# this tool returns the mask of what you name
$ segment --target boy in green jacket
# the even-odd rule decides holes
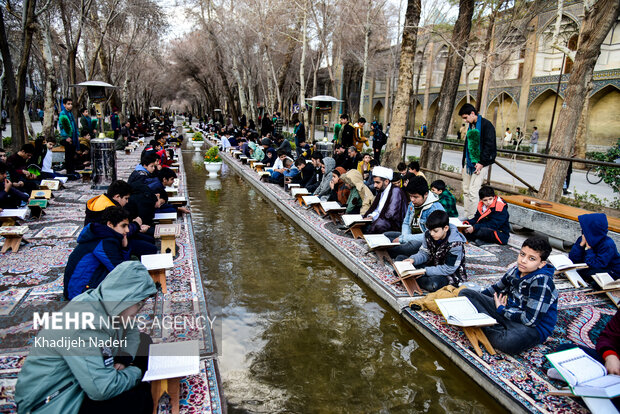
[[[444,181],[442,180],[436,180],[431,183],[431,191],[438,196],[440,202],[450,217],[458,217],[458,214],[456,206],[456,200],[454,196],[448,189]]]
[[[148,335],[140,333],[135,318],[145,301],[157,292],[156,286],[145,267],[137,261],[127,261],[116,267],[96,289],[89,290],[77,296],[61,310],[64,315],[63,324],[73,329],[54,329],[52,324],[39,332],[19,375],[15,390],[15,399],[20,413],[52,414],[61,413],[66,414],[112,412],[151,413],[153,409],[149,383],[140,382],[147,368],[148,347],[152,341]],[[83,322],[86,316],[92,317],[92,327]],[[110,340],[110,345],[101,344]],[[75,323],[70,323],[69,315]],[[109,321],[107,325],[101,321]]]

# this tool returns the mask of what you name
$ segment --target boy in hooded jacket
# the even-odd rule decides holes
[[[426,273],[417,279],[419,286],[426,291],[433,292],[449,284],[458,287],[460,283],[467,279],[465,264],[465,254],[464,245],[468,242],[454,225],[449,224],[449,216],[444,210],[434,210],[428,217],[426,221],[427,229],[424,234],[424,240],[418,252],[404,261],[409,261],[418,268],[425,267]]]
[[[404,220],[403,220],[401,232],[386,232],[384,235],[394,242],[399,242],[400,246],[389,248],[388,252],[393,259],[401,255],[409,257],[417,253],[425,238],[424,234],[427,230],[426,221],[432,212],[438,210],[445,211],[436,195],[429,191],[428,182],[422,177],[416,176],[409,180],[405,190],[410,200]]]
[[[102,223],[90,223],[81,232],[77,240],[78,244],[69,257],[65,268],[63,293],[65,298],[69,300],[89,289],[96,288],[115,267],[130,257],[130,251],[128,247],[127,233],[129,232],[129,214],[121,207],[108,207],[102,215]]]
[[[479,201],[476,212],[473,218],[465,220],[462,222],[471,226],[464,230],[465,235],[468,240],[477,243],[494,243],[504,245],[507,243],[510,235],[510,229],[508,207],[506,203],[498,196],[490,186],[482,186],[479,191]]]
[[[608,231],[608,223],[606,215],[601,213],[579,215],[578,218],[582,231],[582,236],[579,237],[573,246],[569,254],[569,258],[575,263],[586,263],[589,268],[577,270],[583,277],[587,277],[597,273],[607,273],[614,279],[620,278],[620,255],[614,241],[607,235]]]
[[[138,331],[137,324],[132,322],[147,298],[156,294],[156,286],[145,267],[139,261],[121,263],[97,288],[89,290],[74,298],[62,311],[67,315],[93,316],[94,329],[85,326],[75,329],[42,329],[35,340],[35,345],[40,340],[41,346],[33,346],[19,374],[15,390],[15,399],[19,413],[55,414],[127,412],[142,414],[151,413],[153,409],[149,383],[140,381],[147,369],[148,347],[152,342],[149,336]],[[98,321],[120,319],[123,323],[104,325]],[[60,344],[69,344],[83,341],[84,346],[72,348]],[[114,340],[111,346],[100,347],[99,342]]]
[[[555,268],[546,262],[551,252],[551,246],[546,238],[535,236],[525,240],[517,258],[517,266],[509,269],[499,281],[480,292],[470,289],[464,289],[458,295],[468,297],[479,312],[485,313],[494,318],[498,324],[482,328],[492,346],[496,349],[509,354],[515,355],[545,341],[553,332],[557,319],[557,311],[558,293],[553,281]]]

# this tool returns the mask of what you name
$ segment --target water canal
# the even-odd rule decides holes
[[[298,227],[282,215],[238,175],[224,167],[221,179],[209,182],[199,153],[183,152],[200,268],[211,315],[217,317],[216,330],[221,374],[229,413],[258,412],[465,412],[496,413],[506,411],[403,320],[377,296],[368,289]]]

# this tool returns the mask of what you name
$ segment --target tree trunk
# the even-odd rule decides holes
[[[241,75],[238,68],[236,56],[233,54],[232,58],[233,60],[233,73],[238,86],[238,90],[239,98],[241,109],[242,114],[246,114],[248,117],[248,106],[245,91],[244,84],[242,81]]]
[[[3,64],[4,68],[3,73],[4,76],[8,94],[8,103],[7,110],[10,120],[13,139],[13,143],[14,145],[16,140],[25,141],[24,134],[24,122],[22,110],[15,114],[15,107],[17,96],[17,84],[8,42],[6,34],[4,19],[3,7],[0,7],[0,51],[2,55]]]
[[[452,47],[447,62],[438,101],[438,105],[430,125],[429,139],[445,140],[451,121],[457,92],[462,70],[464,53],[467,47],[468,39],[470,34],[472,18],[474,9],[474,0],[460,0],[459,15],[455,24],[452,39]],[[442,144],[425,142],[422,147],[420,159],[422,165],[430,170],[440,170],[443,148]]]
[[[412,78],[413,74],[413,64],[415,55],[418,27],[421,10],[421,0],[408,0],[402,38],[399,68],[398,83],[391,123],[390,135],[388,139],[387,145],[382,164],[391,168],[395,168],[401,159],[402,139],[406,131],[407,118],[413,86]]]
[[[244,65],[243,71],[244,81],[247,86],[248,84],[248,93],[249,107],[248,122],[250,118],[251,119],[257,122],[256,101],[254,91],[255,86],[253,80],[251,85],[247,80],[252,78],[248,74],[247,70]]]
[[[277,87],[281,94],[282,94],[284,86],[290,66],[292,62],[293,56],[296,50],[297,46],[297,42],[293,38],[289,38],[287,51],[284,57],[283,63],[279,70],[279,74],[278,78]],[[302,23],[301,19],[297,19],[296,24],[294,29],[294,33],[298,32],[300,28]],[[282,104],[280,101],[279,111],[282,111]],[[255,117],[255,122],[257,119]]]
[[[224,67],[220,45],[211,25],[205,23],[206,30],[213,45],[215,54],[214,59],[217,72],[221,80],[226,96],[226,98],[230,104],[230,110],[233,121],[234,124],[238,124],[239,118],[236,107],[234,104],[235,100],[232,91],[228,82],[226,73]]]
[[[493,10],[492,11],[489,17],[489,22],[487,28],[484,45],[483,54],[481,62],[479,80],[477,88],[476,102],[476,106],[478,111],[482,111],[481,106],[483,99],[483,89],[485,81],[486,71],[488,64],[487,60],[489,59],[490,53],[490,49],[493,36],[495,23],[498,8]]]
[[[302,51],[301,56],[299,73],[300,79],[300,89],[299,96],[300,114],[303,118],[302,120],[305,126],[308,126],[308,116],[307,112],[305,108],[305,98],[306,90],[304,70],[305,68],[305,60],[307,45],[307,1],[304,1],[303,19],[302,28]]]
[[[579,47],[576,53],[572,71],[567,86],[564,102],[558,118],[557,125],[551,138],[550,154],[566,157],[570,156],[575,144],[577,128],[582,112],[588,89],[588,85],[592,78],[593,70],[600,53],[600,47],[620,13],[620,2],[616,0],[598,0],[590,9],[585,11],[585,16],[581,26]],[[568,162],[556,160],[548,160],[538,197],[556,202],[560,199],[565,178],[568,167]]]
[[[53,136],[54,130],[53,121],[54,123],[54,97],[57,85],[52,52],[51,47],[51,29],[48,21],[42,21],[41,48],[44,63],[45,77],[44,102],[44,118],[42,124],[42,135],[45,137]]]
[[[366,18],[366,22],[364,28],[364,48],[363,67],[362,82],[361,86],[359,108],[358,113],[359,117],[362,117],[364,112],[364,94],[367,75],[368,63],[369,46],[369,42],[371,31],[370,20],[372,4],[372,0],[368,0],[368,8]]]
[[[434,61],[433,43],[429,41],[429,58],[427,63],[426,74],[424,97],[423,111],[422,118],[422,123],[428,123],[428,114],[430,107],[430,90],[432,86],[433,60]],[[412,135],[414,135],[416,131],[412,131]]]

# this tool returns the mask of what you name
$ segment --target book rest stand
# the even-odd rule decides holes
[[[379,247],[368,251],[367,254],[373,252],[375,253],[380,264],[385,265],[386,260],[390,265],[394,266],[393,265],[393,262],[387,251],[387,247]]]
[[[14,217],[0,217],[0,226],[14,226],[16,223],[16,221]]]
[[[362,238],[363,234],[362,229],[368,224],[366,223],[354,223],[345,231],[345,235],[349,231],[354,239]]]
[[[8,235],[4,235],[5,239],[5,241],[0,252],[0,253],[4,253],[8,251],[10,249],[12,249],[13,253],[18,251],[23,237],[23,235],[10,235],[6,234]]]
[[[476,353],[480,357],[482,357],[482,351],[480,346],[480,342],[486,349],[490,355],[495,355],[496,352],[490,343],[488,339],[480,327],[476,326],[471,326],[469,327],[461,327],[467,338],[473,347]]]
[[[27,206],[30,210],[30,217],[40,219],[42,215],[46,214],[45,213],[44,210],[47,206],[48,203],[46,199],[30,199],[28,204]]]
[[[171,253],[174,257],[176,254],[176,239],[175,235],[162,235],[160,236],[161,240],[161,252],[162,254],[167,253]]]
[[[170,398],[171,412],[174,414],[179,414],[180,378],[172,378],[157,380],[151,382],[151,392],[153,400],[153,414],[158,414],[158,404],[160,399],[164,393],[168,394]]]
[[[422,290],[417,282],[417,278],[423,275],[416,275],[402,276],[400,272],[395,268],[395,272],[398,276],[398,280],[389,283],[393,284],[401,282],[410,296],[414,296],[415,294],[424,295]]]
[[[82,180],[82,181],[86,183],[90,182],[91,178],[92,170],[82,170],[78,171],[75,171],[80,174],[81,174]]]
[[[153,270],[148,270],[149,273],[155,283],[160,283],[162,292],[165,294],[167,293],[166,276],[166,270],[164,269],[151,269]]]
[[[341,216],[342,214],[346,209],[342,208],[341,210],[333,210],[325,211],[325,209],[319,204],[318,203],[319,210],[320,208],[321,213],[316,212],[324,217],[325,217],[329,216],[333,223],[337,225],[338,224],[342,222]]]
[[[303,206],[304,204],[302,197],[305,196],[310,195],[308,194],[296,194],[295,196],[296,202],[300,205],[298,206]]]

